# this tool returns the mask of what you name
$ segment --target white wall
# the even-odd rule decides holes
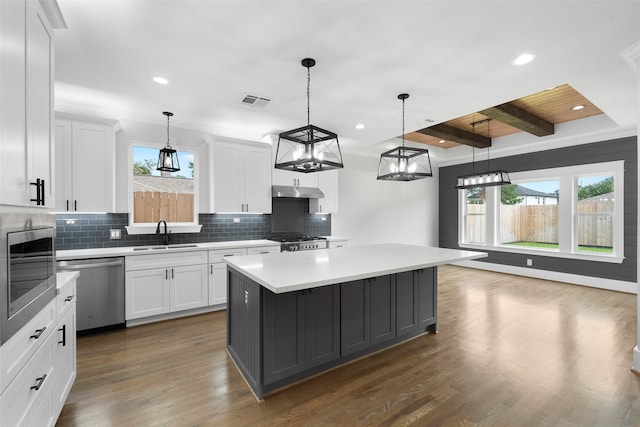
[[[332,235],[351,239],[349,245],[359,245],[381,243],[399,243],[434,246],[438,246],[438,188],[437,165],[433,165],[434,177],[410,182],[396,182],[380,181],[376,180],[379,157],[348,152],[343,152],[345,168],[339,171],[339,212],[332,215]]]

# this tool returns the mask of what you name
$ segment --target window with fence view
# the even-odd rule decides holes
[[[622,162],[610,162],[599,164],[594,164],[527,172],[512,173],[511,184],[497,187],[471,188],[461,193],[461,243],[483,245],[500,250],[528,251],[533,250],[551,251],[560,254],[575,254],[593,259],[593,255],[604,255],[612,258],[623,259],[624,214],[623,203],[624,168]]]
[[[500,187],[499,238],[501,244],[549,249],[558,249],[559,241],[558,229],[559,223],[559,214],[558,210],[560,194],[558,180],[546,180],[544,181],[532,181],[507,185]]]
[[[135,146],[133,150],[133,224],[156,223],[161,219],[175,223],[194,223],[194,199],[195,195],[194,176],[194,153],[178,151],[179,164],[182,170],[175,172],[162,172],[156,170],[159,149]]]

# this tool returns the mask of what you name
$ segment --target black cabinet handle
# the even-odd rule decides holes
[[[74,211],[77,211],[77,200],[74,200]]]
[[[165,269],[165,279],[168,280],[168,269]]]
[[[60,344],[62,344],[63,347],[66,346],[66,324],[62,326],[63,327],[57,330],[62,332],[62,340],[57,342]]]
[[[73,300],[73,295],[71,295],[67,297],[63,300],[66,302],[69,302]]]
[[[30,387],[30,389],[35,390],[39,390],[44,382],[47,376],[47,374],[45,374],[41,377],[36,379],[36,385]]]
[[[210,274],[213,274],[213,265],[210,265]]]
[[[46,327],[44,327],[41,329],[36,330],[34,334],[29,337],[31,338],[38,339],[46,329]]]
[[[66,211],[69,211],[69,201],[67,198],[66,203]]]
[[[173,280],[174,278],[174,270],[172,267],[171,272],[172,273],[171,276]]]
[[[31,181],[30,185],[35,186],[36,186],[36,198],[34,199],[30,199],[30,201],[35,201],[37,206],[44,205],[43,191],[44,189],[44,181],[39,178],[37,178],[35,183]]]

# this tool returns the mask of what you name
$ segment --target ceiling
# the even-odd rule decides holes
[[[575,90],[570,85],[564,84],[515,100],[482,111],[476,112],[435,125],[414,131],[404,136],[407,140],[447,149],[463,144],[478,148],[490,147],[492,138],[502,137],[521,132],[527,132],[537,136],[553,135],[555,131],[555,125],[558,124],[604,114],[599,108]]]
[[[318,62],[311,70],[311,124],[336,132],[346,149],[379,151],[402,133],[402,114],[398,93],[410,93],[405,108],[406,133],[459,119],[463,126],[481,117],[473,113],[535,94],[555,86],[569,85],[610,118],[603,126],[628,127],[637,125],[636,73],[620,53],[640,39],[640,1],[320,1],[58,0],[68,29],[56,30],[56,110],[114,119],[166,123],[162,111],[173,111],[172,125],[202,129],[218,135],[259,140],[265,135],[306,125],[306,70],[299,62],[309,56]],[[271,100],[261,107],[248,106],[240,102],[247,94]],[[537,59],[522,67],[511,63],[522,52],[533,52]],[[164,76],[170,83],[164,86],[152,82],[153,76]],[[496,121],[491,124],[493,135],[500,130]]]

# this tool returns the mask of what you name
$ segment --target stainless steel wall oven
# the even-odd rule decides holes
[[[55,216],[50,214],[6,214],[0,214],[0,262],[3,267],[0,276],[0,344],[3,344],[31,319],[55,297],[56,289],[55,234]]]

